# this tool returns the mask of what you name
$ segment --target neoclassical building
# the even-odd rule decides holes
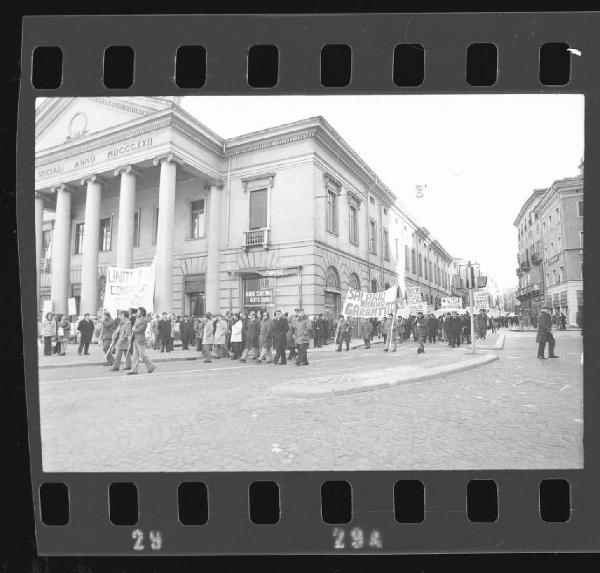
[[[411,216],[398,206],[397,198],[323,117],[315,117],[224,140],[180,107],[177,98],[140,97],[98,98],[46,98],[36,108],[35,204],[39,307],[50,298],[55,312],[67,312],[69,298],[75,298],[78,315],[100,313],[107,265],[129,268],[156,263],[155,312],[171,311],[177,314],[257,308],[290,310],[301,304],[308,313],[339,312],[343,295],[349,286],[371,292],[397,283],[422,285],[424,296],[433,304],[450,290],[451,256]]]

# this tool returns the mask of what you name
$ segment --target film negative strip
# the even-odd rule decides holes
[[[39,555],[125,555],[595,551],[600,546],[598,500],[598,360],[583,360],[582,316],[597,317],[597,296],[583,301],[583,264],[597,252],[597,236],[590,232],[583,252],[583,166],[586,190],[598,188],[599,123],[597,72],[600,66],[599,14],[385,14],[377,15],[28,17],[24,18],[18,149],[18,212],[25,366],[37,542]],[[513,291],[500,289],[506,252],[510,260]],[[594,219],[598,197],[586,192],[586,222]],[[585,275],[588,292],[599,292],[595,273]]]

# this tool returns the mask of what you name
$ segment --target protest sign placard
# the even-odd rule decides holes
[[[478,291],[473,293],[474,305],[474,309],[477,311],[481,309],[489,310],[489,297],[487,291]]]
[[[372,318],[383,319],[390,313],[394,313],[396,306],[396,299],[397,289],[395,286],[386,290],[373,293],[368,293],[350,288],[349,287],[343,307],[342,313],[345,317],[358,318]]]
[[[143,307],[150,313],[154,311],[154,306],[153,302],[155,281],[155,265],[153,261],[153,265],[128,269],[108,266],[107,270],[104,301],[104,309],[109,310],[114,317],[119,310]]]

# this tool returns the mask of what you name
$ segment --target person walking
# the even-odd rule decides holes
[[[242,344],[243,342],[243,338],[242,333],[244,324],[241,318],[239,313],[234,313],[232,320],[231,335],[230,339],[232,346],[232,360],[238,360],[241,356],[243,348]]]
[[[226,345],[226,338],[228,330],[228,324],[225,318],[221,313],[217,313],[215,317],[215,324],[213,342],[213,347],[216,360],[217,359],[230,357],[229,356]]]
[[[55,335],[56,337],[56,323],[51,312],[48,312],[45,316],[42,322],[42,336],[44,344],[44,356],[52,356],[52,340]]]
[[[280,361],[282,365],[286,365],[286,352],[287,334],[289,330],[289,325],[286,317],[283,316],[281,310],[276,310],[273,325],[273,340],[275,351],[275,355],[273,359],[273,364],[277,365]]]
[[[121,320],[118,327],[115,332],[116,338],[115,346],[116,348],[116,354],[111,369],[113,371],[119,371],[123,354],[126,354],[125,365],[125,369],[131,370],[131,355],[128,351],[131,342],[132,330],[132,326],[128,310],[121,313]]]
[[[257,359],[255,359],[255,364],[262,364],[263,359],[267,363],[272,363],[273,361],[272,349],[273,343],[273,322],[268,312],[265,311],[263,318],[260,324],[259,339],[259,345],[261,352]]]
[[[428,326],[429,330],[428,333],[428,337],[429,343],[436,343],[437,336],[438,332],[439,321],[431,312],[429,315]]]
[[[387,341],[390,334],[392,324],[393,320],[393,313],[389,313],[385,318],[382,324],[381,328],[382,336],[383,334],[384,351],[388,351]]]
[[[259,348],[259,344],[260,324],[256,317],[255,313],[252,310],[249,315],[244,334],[245,338],[245,348],[239,361],[246,363],[250,352],[252,352],[253,357],[256,358],[260,355]]]
[[[391,342],[390,346],[391,348],[391,352],[397,352],[397,347],[398,341],[402,342],[403,327],[402,324],[402,318],[399,314],[396,320],[391,331]]]
[[[371,338],[373,326],[370,320],[363,320],[361,326],[361,337],[364,342],[364,349],[370,349]]]
[[[428,320],[424,315],[422,311],[418,311],[415,323],[418,343],[417,354],[425,353],[424,346],[425,340],[428,334]]]
[[[92,340],[93,333],[95,328],[94,323],[91,319],[89,313],[86,313],[83,318],[78,324],[77,329],[80,333],[80,341],[78,349],[78,355],[82,356],[82,350],[85,355],[89,355],[89,346]]]
[[[214,341],[214,335],[215,327],[213,315],[208,311],[205,315],[204,330],[203,335],[202,354],[204,358],[204,363],[211,363],[212,359],[211,355]]]
[[[128,373],[128,375],[137,375],[140,362],[143,361],[146,367],[148,373],[152,373],[156,368],[155,366],[147,355],[145,350],[146,344],[146,332],[150,319],[147,315],[146,311],[144,307],[139,307],[137,313],[137,317],[132,329],[133,361],[132,368]]]
[[[560,329],[562,330],[566,330],[566,323],[567,321],[566,316],[562,311],[560,314]]]
[[[309,365],[307,354],[307,351],[310,339],[310,330],[311,328],[310,323],[302,308],[297,308],[298,317],[294,324],[294,336],[298,350],[298,353],[296,361],[297,366]]]
[[[544,307],[540,309],[540,314],[538,318],[538,323],[536,341],[538,344],[538,348],[537,359],[545,359],[545,351],[546,343],[548,343],[548,347],[549,353],[548,358],[559,358],[554,354],[555,340],[551,330],[552,330],[552,321],[549,308]]]
[[[115,320],[111,316],[109,311],[105,310],[101,324],[101,331],[102,351],[104,355],[106,355],[112,343],[114,333],[116,328]],[[104,365],[108,365],[108,359],[107,361]]]
[[[347,321],[343,315],[339,315],[338,323],[336,340],[335,342],[337,346],[336,351],[341,352],[342,350],[342,345],[346,337],[346,332],[349,327]]]
[[[150,323],[151,333],[151,342],[153,350],[157,350],[160,346],[160,340],[159,325],[160,317],[156,312],[152,317]]]

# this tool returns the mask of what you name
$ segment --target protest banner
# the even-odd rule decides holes
[[[448,312],[453,312],[451,311],[462,309],[463,306],[461,297],[441,297],[441,308]]]
[[[106,282],[103,308],[111,312],[114,317],[119,310],[143,307],[150,313],[154,311],[154,306],[153,302],[155,281],[155,262],[148,266],[130,269],[108,266],[106,274]]]
[[[415,314],[420,311],[426,313],[426,304],[422,299],[422,295],[419,287],[407,287],[407,294],[406,296],[407,304],[411,314]]]
[[[68,315],[73,316],[77,315],[76,303],[76,299],[74,297],[70,297],[69,299],[68,297]]]
[[[42,315],[45,317],[47,313],[52,312],[53,312],[53,301],[50,299],[44,299],[43,302]]]
[[[385,290],[373,293],[368,293],[350,288],[349,287],[343,307],[342,313],[345,317],[356,318],[372,318],[383,319],[390,313],[394,313],[396,306],[397,287],[395,286]]]
[[[489,297],[487,291],[478,291],[473,293],[474,305],[474,311],[478,311],[481,309],[489,310]]]

